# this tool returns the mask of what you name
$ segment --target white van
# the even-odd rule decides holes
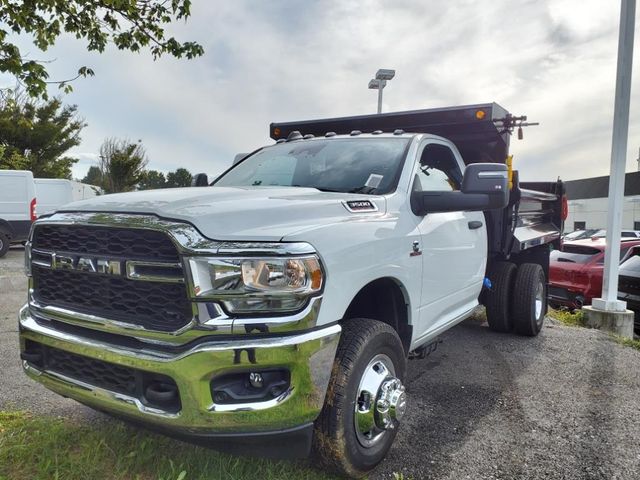
[[[32,172],[19,170],[0,170],[0,257],[4,256],[9,248],[10,244],[21,243],[27,240],[31,224],[37,218],[36,207],[36,190]]]
[[[101,193],[101,189],[98,187],[64,179],[52,179],[36,178],[35,182],[38,201],[38,210],[40,214],[49,213],[70,202],[91,198]]]

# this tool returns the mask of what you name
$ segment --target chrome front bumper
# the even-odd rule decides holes
[[[323,405],[341,330],[337,323],[328,327],[288,336],[226,340],[219,337],[201,342],[180,353],[154,350],[151,345],[142,349],[131,349],[60,331],[37,321],[26,306],[19,312],[20,340],[21,351],[25,350],[25,341],[32,341],[54,348],[106,362],[171,377],[177,383],[182,408],[176,413],[146,406],[137,398],[103,389],[51,371],[39,369],[23,360],[23,367],[27,375],[53,391],[97,409],[107,411],[158,428],[197,435],[204,434],[235,434],[265,432],[293,428],[314,421]],[[215,404],[212,398],[210,383],[215,376],[241,371],[262,370],[269,367],[287,368],[291,374],[290,388],[276,398],[262,402],[235,404]]]

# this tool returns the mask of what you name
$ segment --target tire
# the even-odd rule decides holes
[[[516,265],[510,262],[497,262],[492,269],[489,278],[492,283],[491,290],[485,291],[484,303],[485,303],[487,319],[489,326],[493,331],[505,333],[513,330],[513,324],[510,305],[511,303],[512,291],[517,270]]]
[[[513,290],[512,309],[512,314],[516,333],[526,336],[536,336],[541,330],[547,310],[547,284],[543,268],[537,264],[524,263],[518,269]]]
[[[7,235],[1,232],[0,233],[0,258],[4,257],[8,251],[10,246],[10,241]]]
[[[385,457],[395,438],[399,424],[394,422],[394,427],[374,434],[375,427],[363,433],[356,431],[356,408],[361,408],[366,412],[365,405],[372,405],[377,402],[368,403],[365,395],[357,397],[363,385],[371,385],[363,381],[366,375],[379,375],[375,368],[381,360],[385,365],[389,364],[395,372],[391,378],[395,377],[402,382],[406,368],[406,359],[402,343],[396,331],[388,325],[375,320],[361,318],[348,320],[344,326],[333,367],[324,407],[315,423],[313,445],[313,456],[326,468],[340,475],[358,479],[375,468]],[[402,393],[402,403],[397,409],[402,417],[406,404]],[[358,419],[365,418],[359,414]]]

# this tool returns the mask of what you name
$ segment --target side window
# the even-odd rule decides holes
[[[460,186],[462,181],[462,173],[451,149],[447,146],[433,143],[425,146],[420,157],[419,170],[414,180],[413,190],[426,192],[429,191],[451,191],[460,190]]]

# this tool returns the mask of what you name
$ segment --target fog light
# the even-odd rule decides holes
[[[263,385],[263,378],[261,374],[256,372],[252,372],[249,376],[249,381],[251,386],[255,388],[261,388]]]
[[[290,388],[291,374],[289,370],[285,369],[276,369],[272,370],[264,370],[259,372],[243,371],[225,374],[211,380],[211,386],[212,400],[217,404],[235,404],[242,403],[263,402],[271,400],[279,397]]]

